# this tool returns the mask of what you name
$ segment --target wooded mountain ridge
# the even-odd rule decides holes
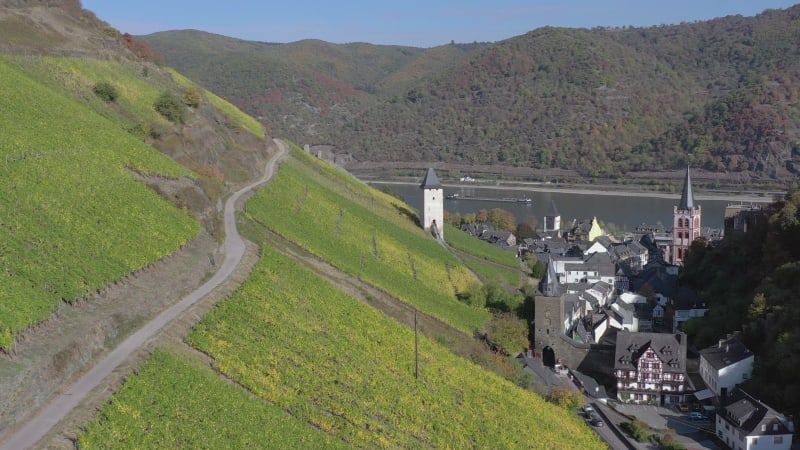
[[[783,10],[768,10],[754,17],[730,16],[707,21],[667,26],[579,29],[545,27],[496,43],[452,44],[426,49],[358,43],[334,44],[313,40],[278,45],[244,41],[192,30],[162,32],[142,37],[173,67],[208,86],[262,121],[271,134],[286,136],[302,144],[332,145],[345,166],[360,161],[383,163],[424,162],[447,164],[491,165],[496,168],[567,169],[584,176],[621,177],[643,171],[667,171],[690,165],[710,171],[720,180],[787,182],[796,179],[800,152],[797,102],[800,73],[800,5]]]

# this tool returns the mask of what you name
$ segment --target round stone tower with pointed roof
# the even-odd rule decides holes
[[[679,205],[674,207],[673,218],[673,230],[672,235],[673,243],[670,258],[672,264],[678,265],[682,265],[687,250],[693,241],[701,236],[701,206],[695,205],[693,197],[689,167],[687,166],[683,189]]]
[[[425,230],[429,230],[439,239],[443,239],[443,233],[444,199],[443,188],[433,168],[428,168],[427,172],[420,186],[423,191],[423,200],[422,225]]]

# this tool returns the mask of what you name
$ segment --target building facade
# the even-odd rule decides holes
[[[672,247],[670,253],[671,263],[677,265],[682,265],[686,252],[693,241],[701,236],[701,207],[694,203],[691,183],[690,170],[687,166],[683,189],[679,205],[674,207],[673,216]]]
[[[751,378],[754,361],[754,353],[747,348],[737,337],[726,339],[720,339],[719,344],[700,351],[700,362],[699,369],[701,377],[708,387],[716,396],[725,398],[736,386]]]
[[[785,416],[780,414],[743,391],[737,389],[727,398],[722,401],[721,407],[716,416],[716,430],[718,438],[730,448],[738,450],[757,450],[761,449],[778,450],[788,450],[792,447],[793,423]]]
[[[671,405],[684,401],[686,381],[686,334],[619,332],[617,338],[614,373],[617,381],[618,399],[623,402]]]

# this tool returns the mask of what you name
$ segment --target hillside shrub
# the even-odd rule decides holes
[[[638,419],[634,419],[633,421],[620,423],[620,428],[627,433],[634,439],[639,442],[646,442],[650,439],[650,434],[647,430],[645,425],[642,421]]]
[[[487,330],[488,338],[492,343],[496,345],[507,355],[513,355],[529,347],[528,336],[528,328],[527,324],[524,320],[519,318],[513,313],[502,313],[491,318],[487,323]]]
[[[108,103],[115,102],[119,95],[118,90],[110,83],[105,81],[101,81],[96,83],[93,87],[93,91],[99,98]]]
[[[202,103],[202,97],[200,91],[194,87],[190,87],[183,92],[182,97],[183,103],[192,108],[198,108]]]
[[[548,401],[566,409],[571,411],[584,406],[585,402],[582,393],[579,391],[559,386],[553,386],[547,397]]]
[[[180,98],[174,94],[168,91],[164,91],[157,99],[154,104],[156,111],[169,121],[178,124],[182,124],[186,122],[188,115],[188,111]]]

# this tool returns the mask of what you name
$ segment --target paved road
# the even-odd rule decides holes
[[[156,317],[130,336],[73,384],[56,396],[34,416],[26,421],[25,425],[18,429],[3,442],[0,450],[17,450],[32,447],[54,426],[79,404],[81,400],[132,353],[142,346],[145,342],[182,313],[190,306],[208,294],[227,279],[234,271],[245,253],[245,242],[239,234],[236,226],[235,203],[245,193],[269,180],[274,173],[276,164],[287,152],[284,142],[275,139],[278,150],[268,161],[263,177],[233,194],[226,202],[224,210],[225,239],[224,248],[224,261],[218,272],[207,282]]]

